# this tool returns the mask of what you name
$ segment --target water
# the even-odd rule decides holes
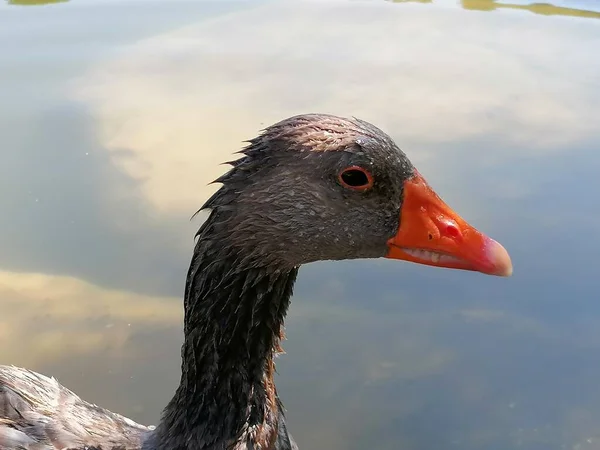
[[[286,355],[278,360],[278,387],[288,411],[290,429],[303,449],[344,449],[579,450],[600,449],[600,286],[596,258],[600,250],[599,172],[600,168],[600,20],[594,4],[584,1],[537,5],[526,2],[448,1],[418,4],[377,1],[296,2],[98,1],[87,0],[32,7],[0,3],[0,209],[0,340],[0,363],[20,365],[52,375],[86,399],[146,423],[155,423],[178,382],[182,287],[199,220],[188,219],[214,188],[206,184],[221,173],[225,161],[262,127],[292,114],[316,111],[363,117],[389,132],[446,201],[478,228],[502,242],[511,254],[516,272],[510,280],[381,260],[315,264],[303,267],[287,322]]]

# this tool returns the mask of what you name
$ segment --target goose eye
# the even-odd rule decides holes
[[[373,186],[373,176],[366,170],[357,166],[351,166],[341,171],[338,177],[340,183],[343,187],[357,191],[365,191],[369,189]]]

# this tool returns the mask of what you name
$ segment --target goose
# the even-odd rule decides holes
[[[14,366],[0,366],[0,449],[157,450],[289,450],[298,448],[287,429],[283,407],[274,383],[274,357],[282,352],[283,326],[300,266],[316,261],[385,258],[444,268],[474,271],[493,276],[511,276],[513,263],[504,247],[466,222],[438,196],[391,137],[367,121],[324,114],[296,115],[266,128],[248,142],[237,159],[228,163],[232,168],[215,181],[221,185],[200,209],[211,211],[195,236],[195,245],[186,279],[184,299],[184,331],[180,383],[155,426],[146,426],[85,401],[50,377]]]

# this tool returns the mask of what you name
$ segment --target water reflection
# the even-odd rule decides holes
[[[391,133],[445,199],[470,221],[508,246],[516,271],[511,281],[381,261],[312,264],[303,268],[288,320],[287,355],[279,359],[279,388],[289,412],[291,430],[303,448],[376,449],[598,449],[600,404],[598,352],[600,345],[596,256],[599,251],[600,213],[589,198],[598,191],[600,91],[600,61],[592,55],[600,40],[596,21],[469,13],[458,9],[379,3],[286,4],[179,2],[165,9],[157,2],[135,10],[113,3],[95,7],[92,21],[88,8],[65,6],[59,15],[27,16],[19,25],[0,22],[0,31],[15,37],[18,47],[0,41],[4,79],[0,93],[9,106],[0,110],[3,162],[0,166],[0,201],[5,220],[0,221],[0,334],[7,344],[0,349],[0,360],[53,374],[83,397],[146,423],[154,423],[178,381],[182,285],[198,221],[188,222],[191,215],[215,187],[206,185],[225,169],[220,164],[265,125],[295,113],[317,111],[360,116]],[[40,19],[57,39],[46,44],[54,58],[39,59],[39,39],[29,38]],[[117,26],[123,15],[143,14],[140,28]],[[78,26],[69,38],[64,19]]]
[[[9,5],[17,5],[28,6],[43,5],[59,3],[65,3],[69,1],[70,0],[7,0]]]
[[[585,18],[600,18],[600,13],[598,6],[595,2],[583,0],[576,2],[566,2],[566,7],[559,4],[546,3],[548,2],[541,3],[528,1],[517,1],[511,2],[499,0],[460,0],[460,4],[463,9],[481,11],[493,11],[505,9],[528,11],[538,15],[551,16],[559,16]],[[434,0],[388,0],[394,3],[434,3]],[[438,0],[436,2],[450,5],[450,1]]]
[[[108,347],[121,347],[131,334],[131,323],[140,326],[177,326],[183,317],[178,304],[168,298],[155,297],[102,288],[75,278],[62,276],[54,277],[43,274],[7,272],[3,270],[0,274],[0,296],[5,313],[0,320],[1,337],[5,342],[12,341],[16,344],[3,350],[3,357],[12,360],[20,359],[24,365],[44,364],[68,354],[73,358]],[[30,333],[32,321],[36,323],[36,333]]]
[[[487,11],[493,11],[497,9],[509,9],[529,11],[536,14],[548,16],[562,16],[588,18],[600,18],[600,12],[595,11],[555,5],[548,3],[515,3],[493,0],[460,0],[463,8],[472,10]]]
[[[180,342],[182,313],[179,301],[173,298],[145,295],[105,288],[71,277],[31,273],[0,271],[0,299],[3,313],[0,319],[0,340],[7,343],[0,353],[2,363],[34,368],[55,377],[74,391],[85,395],[86,399],[100,404],[105,403],[108,387],[114,388],[110,395],[114,408],[133,416],[141,417],[149,422],[156,420],[159,412],[169,399],[169,395],[178,380],[175,368],[179,363],[177,348]],[[148,395],[147,385],[158,385],[156,394]],[[161,364],[155,363],[160,354]]]
[[[344,4],[318,6],[308,3],[301,8],[289,5],[259,7],[135,44],[127,56],[107,63],[87,74],[74,90],[75,98],[86,102],[100,128],[100,138],[115,164],[138,181],[148,201],[161,212],[187,210],[200,196],[205,197],[216,188],[205,183],[221,174],[223,157],[240,147],[241,141],[255,135],[258,129],[285,116],[315,110],[343,114],[348,110],[389,130],[425,173],[440,180],[448,173],[440,173],[438,144],[503,134],[508,144],[503,153],[483,156],[491,161],[504,158],[522,143],[532,156],[564,150],[566,145],[586,139],[597,131],[598,93],[588,90],[600,68],[600,62],[588,59],[590,47],[577,45],[596,29],[569,22],[557,29],[554,23],[540,22],[533,28],[525,21],[515,22],[504,16],[475,17],[455,11],[405,10],[382,6],[369,8]],[[448,23],[416,41],[411,38],[424,27],[435,27],[445,17]],[[337,15],[341,22],[333,29],[327,29],[325,14]],[[358,11],[378,24],[377,28],[366,26]],[[306,23],[314,23],[315,30],[306,33]],[[275,32],[280,37],[274,44],[271,37]],[[555,64],[559,53],[563,64]],[[417,144],[420,151],[409,151]],[[228,32],[234,26],[239,33]],[[562,95],[548,95],[559,90]]]

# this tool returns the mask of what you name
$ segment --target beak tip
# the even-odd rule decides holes
[[[491,274],[493,275],[505,277],[510,277],[513,272],[513,268],[512,264],[511,259],[506,249],[500,244],[497,241],[491,240],[490,244],[492,244],[488,246],[487,252],[490,260],[493,264],[494,268]]]

